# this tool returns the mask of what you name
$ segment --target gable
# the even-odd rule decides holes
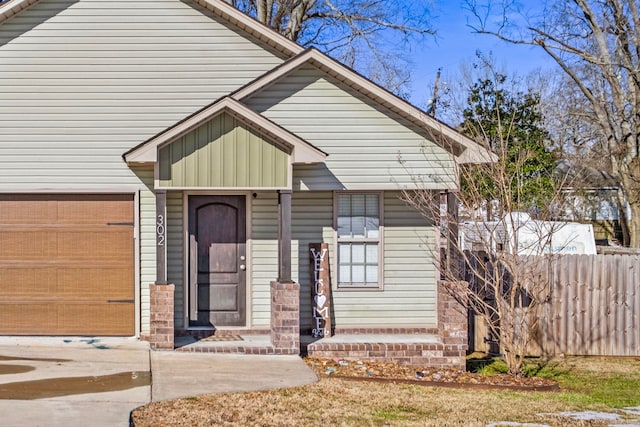
[[[315,50],[305,51],[220,0],[16,0],[0,8],[0,101],[0,141],[7,155],[0,159],[0,189],[4,183],[20,183],[21,188],[30,188],[54,175],[56,185],[76,184],[81,176],[83,185],[111,184],[116,176],[121,184],[137,184],[136,176],[122,161],[121,154],[156,136],[207,104],[231,95],[257,111],[252,117],[277,134],[276,140],[293,141],[292,163],[296,163],[295,188],[328,189],[393,189],[410,184],[417,175],[431,188],[455,188],[455,162],[475,161],[474,150],[462,135],[430,118],[425,118],[420,111]],[[296,78],[303,86],[294,89]],[[333,155],[324,163],[325,152]],[[299,55],[285,63],[287,56]]]
[[[158,179],[158,187],[163,188],[289,188],[291,150],[273,142],[265,135],[252,129],[227,113],[221,113],[174,141],[159,148],[158,161],[159,174]]]
[[[125,184],[137,184],[136,175],[121,161],[123,153],[209,103],[239,88],[283,62],[283,53],[197,6],[194,2],[177,0],[42,0],[0,23],[0,141],[5,153],[0,159],[0,188],[17,183],[26,189],[52,181],[46,177],[55,176],[58,185],[78,185],[78,176],[85,185],[110,185],[115,181]]]
[[[244,101],[249,107],[329,154],[324,165],[304,165],[294,169],[294,188],[309,189],[383,189],[395,190],[415,185],[414,179],[419,177],[426,188],[439,189],[456,188],[457,176],[453,156],[447,151],[430,140],[424,132],[391,113],[339,81],[310,65],[304,65],[247,97]]]

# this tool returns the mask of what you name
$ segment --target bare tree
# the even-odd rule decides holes
[[[537,46],[545,51],[556,63],[577,89],[588,107],[578,113],[586,115],[597,127],[596,139],[590,142],[606,161],[606,168],[615,178],[619,189],[618,206],[625,244],[634,247],[640,247],[640,14],[637,0],[566,0],[546,2],[537,16],[528,17],[523,14],[520,5],[510,0],[505,0],[497,5],[488,0],[467,0],[467,5],[478,21],[474,28],[479,33],[490,34],[511,43]],[[625,206],[627,202],[632,216],[627,218]]]
[[[305,46],[313,46],[328,53],[349,66],[366,74],[370,78],[393,92],[402,95],[409,80],[408,65],[406,54],[409,40],[429,34],[434,34],[427,21],[429,1],[407,2],[396,0],[381,1],[377,0],[225,0],[228,2],[288,38]]]
[[[476,125],[465,127],[473,138],[486,147],[488,157],[491,151],[498,156],[496,162],[458,167],[458,178],[464,183],[455,203],[463,220],[459,223],[457,209],[442,209],[439,193],[423,189],[423,177],[414,176],[415,188],[403,190],[403,199],[427,218],[440,218],[442,240],[448,248],[449,259],[440,254],[439,272],[448,292],[459,301],[469,307],[487,326],[490,334],[499,344],[510,374],[517,377],[522,375],[525,356],[535,341],[539,307],[549,298],[551,285],[551,258],[572,242],[558,242],[554,236],[564,224],[547,220],[557,215],[557,210],[562,208],[562,194],[557,186],[546,192],[544,206],[523,204],[521,185],[513,185],[522,180],[521,172],[530,168],[530,163],[540,157],[540,151],[527,149],[526,136],[517,119],[524,109],[535,110],[535,105],[527,103],[517,106],[510,102],[509,108],[493,103],[494,111],[471,116]],[[551,180],[553,171],[541,168],[531,179]],[[536,207],[535,218],[525,212],[518,212],[526,206]],[[470,104],[476,103],[476,90],[472,89],[469,96]],[[514,156],[514,148],[521,144],[523,148]],[[486,188],[490,180],[490,192]]]
[[[418,178],[415,189],[403,190],[403,199],[427,218],[440,218],[442,235],[441,240],[449,249],[440,254],[439,273],[447,291],[486,325],[490,336],[497,343],[512,376],[522,377],[525,357],[536,342],[539,308],[549,298],[551,287],[551,249],[553,234],[561,227],[562,223],[533,219],[525,214],[516,212],[508,213],[493,221],[467,219],[459,225],[460,233],[449,233],[449,228],[456,230],[457,216],[453,213],[442,215],[439,193],[422,189]],[[460,176],[469,178],[471,183],[479,167],[485,173],[492,175],[502,190],[498,202],[508,208],[514,208],[510,182],[513,178],[504,162],[500,160],[494,164],[476,165],[472,174],[469,168],[460,168]],[[457,195],[461,212],[468,217],[486,203],[482,188],[473,184]],[[448,260],[444,253],[454,254]]]

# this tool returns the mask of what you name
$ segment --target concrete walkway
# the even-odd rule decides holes
[[[317,379],[315,375],[298,356],[243,355],[200,353],[161,352],[151,352],[151,365],[153,376],[151,397],[153,401],[158,401],[211,393],[253,391],[291,387],[315,383]]]
[[[149,402],[211,393],[233,391],[251,391],[311,384],[318,380],[315,375],[298,357],[284,356],[261,356],[164,352],[151,352],[147,343],[132,339],[100,338],[26,338],[0,337],[0,426],[127,426],[130,411]]]

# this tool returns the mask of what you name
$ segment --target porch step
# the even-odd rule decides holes
[[[225,333],[220,335],[222,338],[231,337],[232,339],[211,340],[207,339],[198,339],[192,335],[175,337],[175,351],[186,352],[213,353],[231,353],[261,355],[277,354],[270,341],[270,335],[266,334],[246,334],[240,331],[235,331],[234,335]]]
[[[464,358],[460,358],[460,348],[444,344],[439,336],[434,334],[340,334],[327,338],[315,339],[310,336],[301,336],[301,346],[308,356],[337,358],[356,360],[388,361],[392,360],[401,364],[410,365],[423,365],[435,367],[448,367],[460,365],[464,366]]]

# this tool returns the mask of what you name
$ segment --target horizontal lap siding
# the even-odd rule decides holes
[[[241,35],[179,0],[151,0],[129,1],[85,0],[75,1],[44,0],[0,25],[0,177],[0,190],[29,190],[43,187],[73,188],[141,184],[122,160],[123,153],[214,100],[238,88],[280,63],[281,59]]]
[[[432,259],[432,253],[434,246],[434,227],[417,213],[409,208],[400,200],[398,192],[386,192],[384,198],[384,230],[383,239],[384,287],[383,291],[343,290],[334,291],[334,308],[337,327],[392,326],[431,327],[436,326],[436,292],[435,269]]]
[[[0,191],[30,191],[46,189],[61,192],[70,189],[92,191],[132,185],[140,188],[140,248],[141,326],[143,335],[149,332],[149,284],[155,281],[155,204],[152,168],[129,168],[122,160],[123,153],[216,99],[238,88],[282,62],[278,57],[180,0],[107,1],[103,0],[59,1],[43,0],[0,25],[0,183]],[[182,279],[177,233],[181,233],[181,216],[178,212],[177,192],[168,196],[170,253],[168,269],[170,279],[176,283],[176,307],[182,307],[180,286]]]
[[[434,226],[399,199],[399,192],[384,192],[384,227],[383,240],[384,290],[380,291],[339,290],[334,292],[336,327],[352,326],[356,327],[373,326],[389,327],[398,326],[423,327],[436,327],[436,291],[435,268],[432,258],[434,243]]]
[[[312,327],[311,312],[311,277],[309,273],[308,243],[324,242],[329,244],[332,276],[335,323],[337,327],[393,326],[434,327],[436,323],[436,279],[435,268],[432,258],[435,245],[435,227],[399,199],[400,192],[385,192],[384,199],[384,233],[383,237],[384,287],[383,291],[336,290],[336,265],[333,226],[333,197],[331,192],[294,192],[292,207],[292,226],[293,238],[298,247],[299,281],[301,285],[301,327],[307,329]]]
[[[318,190],[337,189],[380,189],[395,190],[402,186],[413,186],[412,176],[418,176],[426,187],[437,189],[456,187],[450,155],[411,127],[393,118],[393,114],[378,110],[362,97],[314,68],[304,67],[284,77],[272,85],[252,96],[247,102],[254,109],[328,153],[326,165],[301,165],[294,168],[294,188]]]
[[[292,201],[292,237],[294,241],[293,248],[293,264],[298,266],[298,272],[296,280],[300,283],[300,316],[302,328],[310,328],[312,324],[311,288],[313,279],[310,273],[309,250],[309,243],[329,243],[330,251],[329,258],[333,260],[333,249],[332,245],[333,239],[333,192],[295,192]]]
[[[250,289],[252,313],[252,327],[270,327],[270,282],[277,278],[278,266],[278,245],[277,241],[278,219],[277,192],[258,192],[251,202],[251,278]]]
[[[167,198],[167,278],[168,282],[175,285],[174,302],[175,328],[184,328],[184,277],[185,273],[184,268],[185,261],[184,248],[184,226],[183,193],[180,191],[167,191]]]
[[[156,209],[155,196],[153,190],[153,184],[154,172],[153,167],[145,166],[132,169],[141,182],[145,185],[140,191],[140,206],[139,210],[140,238],[140,282],[141,290],[140,294],[141,314],[141,332],[144,336],[150,332],[150,293],[149,284],[155,282],[156,278],[156,234],[155,223]]]
[[[436,266],[434,260],[436,246],[435,241],[436,228],[432,221],[427,220],[401,200],[399,192],[386,192],[384,202],[385,207],[384,230],[384,261],[385,265],[384,280],[385,293],[389,296],[389,308],[397,306],[403,307],[394,319],[394,323],[431,327],[435,327],[437,323],[436,286],[437,281]]]

